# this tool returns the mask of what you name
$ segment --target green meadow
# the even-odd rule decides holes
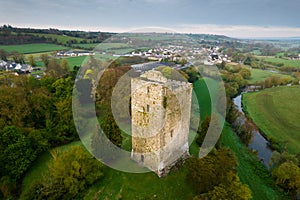
[[[54,51],[65,50],[69,48],[67,47],[66,47],[54,44],[26,44],[22,45],[0,45],[0,49],[3,49],[8,52],[16,51],[20,53],[28,54],[31,53],[48,52]]]
[[[263,91],[252,93],[248,93],[243,95],[243,104],[245,109],[247,113],[263,133],[269,138],[275,139],[276,141],[280,141],[286,144],[286,147],[290,153],[300,153],[300,112],[299,108],[300,92],[300,86],[293,86],[289,87],[283,86],[263,90]]]
[[[29,34],[41,37],[50,38],[54,40],[56,40],[62,44],[67,44],[68,41],[73,40],[78,42],[76,43],[79,43],[84,40],[84,39],[76,37],[74,37],[63,35],[52,34],[40,33],[31,33]]]
[[[265,80],[265,79],[273,76],[277,76],[282,78],[285,77],[293,79],[292,77],[288,75],[284,75],[282,74],[278,71],[272,70],[273,71],[269,70],[256,69],[252,68],[251,71],[251,77],[249,81],[249,84],[256,84],[254,83],[259,82]]]
[[[284,65],[285,66],[300,67],[300,60],[294,60],[286,58],[278,58],[271,56],[261,56],[260,58],[267,62],[278,63],[283,63]]]

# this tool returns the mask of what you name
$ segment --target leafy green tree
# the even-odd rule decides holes
[[[8,54],[4,49],[0,49],[0,60],[8,61],[7,60]]]
[[[45,177],[39,182],[35,183],[31,189],[32,190],[25,195],[26,199],[73,199],[77,197],[79,193],[84,190],[95,182],[103,177],[103,169],[104,167],[102,163],[98,161],[81,146],[74,146],[69,150],[65,152],[55,151],[55,150],[51,152],[53,159],[49,166],[49,175]],[[37,193],[34,191],[40,191]]]
[[[275,178],[278,185],[283,188],[289,193],[293,195],[299,195],[300,193],[300,168],[295,164],[293,162],[287,161],[282,164],[277,168],[273,170],[273,175]]]
[[[70,67],[68,61],[66,59],[62,59],[61,61],[61,65],[60,63],[62,70],[67,71],[69,71]]]
[[[48,68],[49,60],[49,56],[46,54],[42,54],[41,53],[40,58],[44,64],[46,68],[47,66]]]
[[[239,73],[244,79],[250,79],[251,77],[251,73],[250,69],[246,68],[242,68]]]
[[[12,54],[11,55],[14,62],[24,64],[25,63],[24,54],[19,53],[19,52],[14,51],[10,53]]]
[[[227,179],[225,183],[222,183],[217,186],[214,187],[214,189],[208,192],[208,196],[210,200],[218,200],[222,199],[235,200],[237,199],[242,200],[248,200],[252,198],[252,193],[248,186],[244,184],[241,183],[239,178],[236,173],[229,172],[227,175]]]
[[[289,153],[285,151],[281,153],[277,152],[278,151],[273,151],[270,163],[269,164],[271,169],[273,169],[277,168],[282,164],[286,162],[291,162],[295,164],[296,165],[300,164],[299,163],[299,161],[296,155],[290,154]]]
[[[53,58],[51,60],[50,58],[48,65],[46,69],[46,73],[49,75],[54,77],[59,78],[63,77],[67,75],[69,71],[69,69],[66,65],[62,66],[58,61],[57,59]]]
[[[0,150],[1,176],[9,176],[12,180],[16,180],[20,178],[29,167],[31,163],[35,160],[36,154],[32,147],[32,144],[30,143],[30,139],[25,136],[19,129],[13,126],[8,126],[0,131]]]
[[[204,158],[191,158],[188,162],[189,168],[189,172],[187,178],[188,181],[197,193],[198,194],[206,193],[209,191],[213,190],[214,187],[222,183],[226,182],[227,178],[227,174],[232,171],[232,172],[236,172],[236,168],[237,162],[235,155],[228,149],[219,149],[221,150],[216,150],[212,152]]]
[[[101,127],[104,133],[113,144],[119,147],[121,147],[122,143],[122,140],[121,131],[115,121],[112,114],[108,113],[103,122],[101,123]]]
[[[36,66],[36,63],[34,58],[33,55],[29,55],[28,57],[28,61],[29,65],[34,66],[32,67]]]

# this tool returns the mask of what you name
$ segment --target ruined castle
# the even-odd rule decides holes
[[[155,172],[160,177],[165,176],[175,164],[189,155],[189,149],[188,140],[190,117],[192,86],[190,83],[170,80],[163,76],[161,72],[154,70],[150,70],[138,77],[131,80],[131,103],[132,125],[132,148],[131,157],[141,165],[146,167]]]

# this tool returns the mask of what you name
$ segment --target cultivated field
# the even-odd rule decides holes
[[[293,86],[289,87],[285,86],[283,87],[279,87],[267,89],[259,92],[253,93],[248,93],[243,95],[243,104],[246,111],[256,124],[268,138],[272,138],[274,140],[278,142],[286,143],[286,147],[290,153],[300,153],[300,112],[299,108],[300,92],[300,86]]]
[[[23,45],[0,45],[0,49],[3,49],[8,52],[17,51],[17,52],[26,54],[33,53],[46,52],[55,51],[64,50],[68,49],[68,47],[60,46],[61,45],[49,44],[25,44]]]

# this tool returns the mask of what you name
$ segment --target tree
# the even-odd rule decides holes
[[[15,51],[14,50],[11,54],[12,58],[13,58],[14,62],[18,63],[23,64],[25,63],[24,54],[19,53]]]
[[[65,62],[63,62],[64,66],[63,66],[59,63],[57,59],[53,58],[49,60],[48,65],[46,69],[46,73],[50,75],[51,76],[58,78],[59,78],[63,77],[67,75],[69,71],[69,68]]]
[[[101,123],[101,127],[104,133],[113,144],[119,147],[121,147],[122,144],[122,140],[121,131],[115,121],[112,114],[110,113],[108,113],[104,120],[105,121]]]
[[[211,190],[216,186],[227,181],[227,174],[231,171],[236,172],[237,161],[235,156],[230,149],[223,148],[225,149],[215,150],[210,153],[210,154],[203,158],[192,158],[188,160],[189,172],[187,177],[188,181],[197,193],[197,194],[206,193]]]
[[[68,61],[66,59],[62,59],[61,61],[61,65],[60,63],[62,70],[67,71],[69,71],[70,67]]]
[[[96,181],[103,177],[103,164],[91,156],[83,147],[79,146],[73,146],[69,151],[63,152],[53,150],[51,153],[53,159],[48,168],[49,172],[49,175],[45,177],[35,184],[31,189],[31,191],[26,194],[26,199],[74,199],[78,194]],[[39,190],[39,193],[34,192]]]
[[[29,65],[33,66],[34,68],[36,65],[36,63],[34,58],[33,55],[29,55],[28,58]]]
[[[23,174],[29,167],[36,157],[36,154],[33,149],[29,139],[17,128],[13,126],[6,126],[0,133],[0,150],[1,176],[9,176],[12,180],[16,180],[20,178]]]
[[[42,54],[41,53],[40,58],[44,64],[46,68],[47,67],[48,67],[49,62],[49,58],[48,54]]]
[[[241,76],[245,79],[250,79],[251,77],[251,73],[250,69],[246,68],[242,68],[239,73],[240,73]]]
[[[211,117],[210,116],[206,116],[202,123],[201,122],[201,127],[199,127],[197,131],[198,135],[196,141],[199,146],[201,146],[203,142],[205,137],[208,130],[211,119]]]
[[[300,193],[300,170],[298,166],[292,162],[288,161],[282,164],[277,168],[274,170],[273,171],[273,176],[274,176],[276,180],[276,184],[283,188],[289,193],[293,195],[299,195]]]
[[[227,174],[227,179],[225,183],[222,183],[217,186],[214,187],[214,189],[208,192],[208,196],[210,200],[217,200],[221,199],[234,200],[238,199],[241,200],[248,200],[252,198],[252,196],[251,191],[247,185],[241,183],[239,177],[235,174],[231,172],[230,172],[228,173]]]
[[[5,50],[1,49],[0,50],[0,60],[8,61],[7,60],[8,54]]]

